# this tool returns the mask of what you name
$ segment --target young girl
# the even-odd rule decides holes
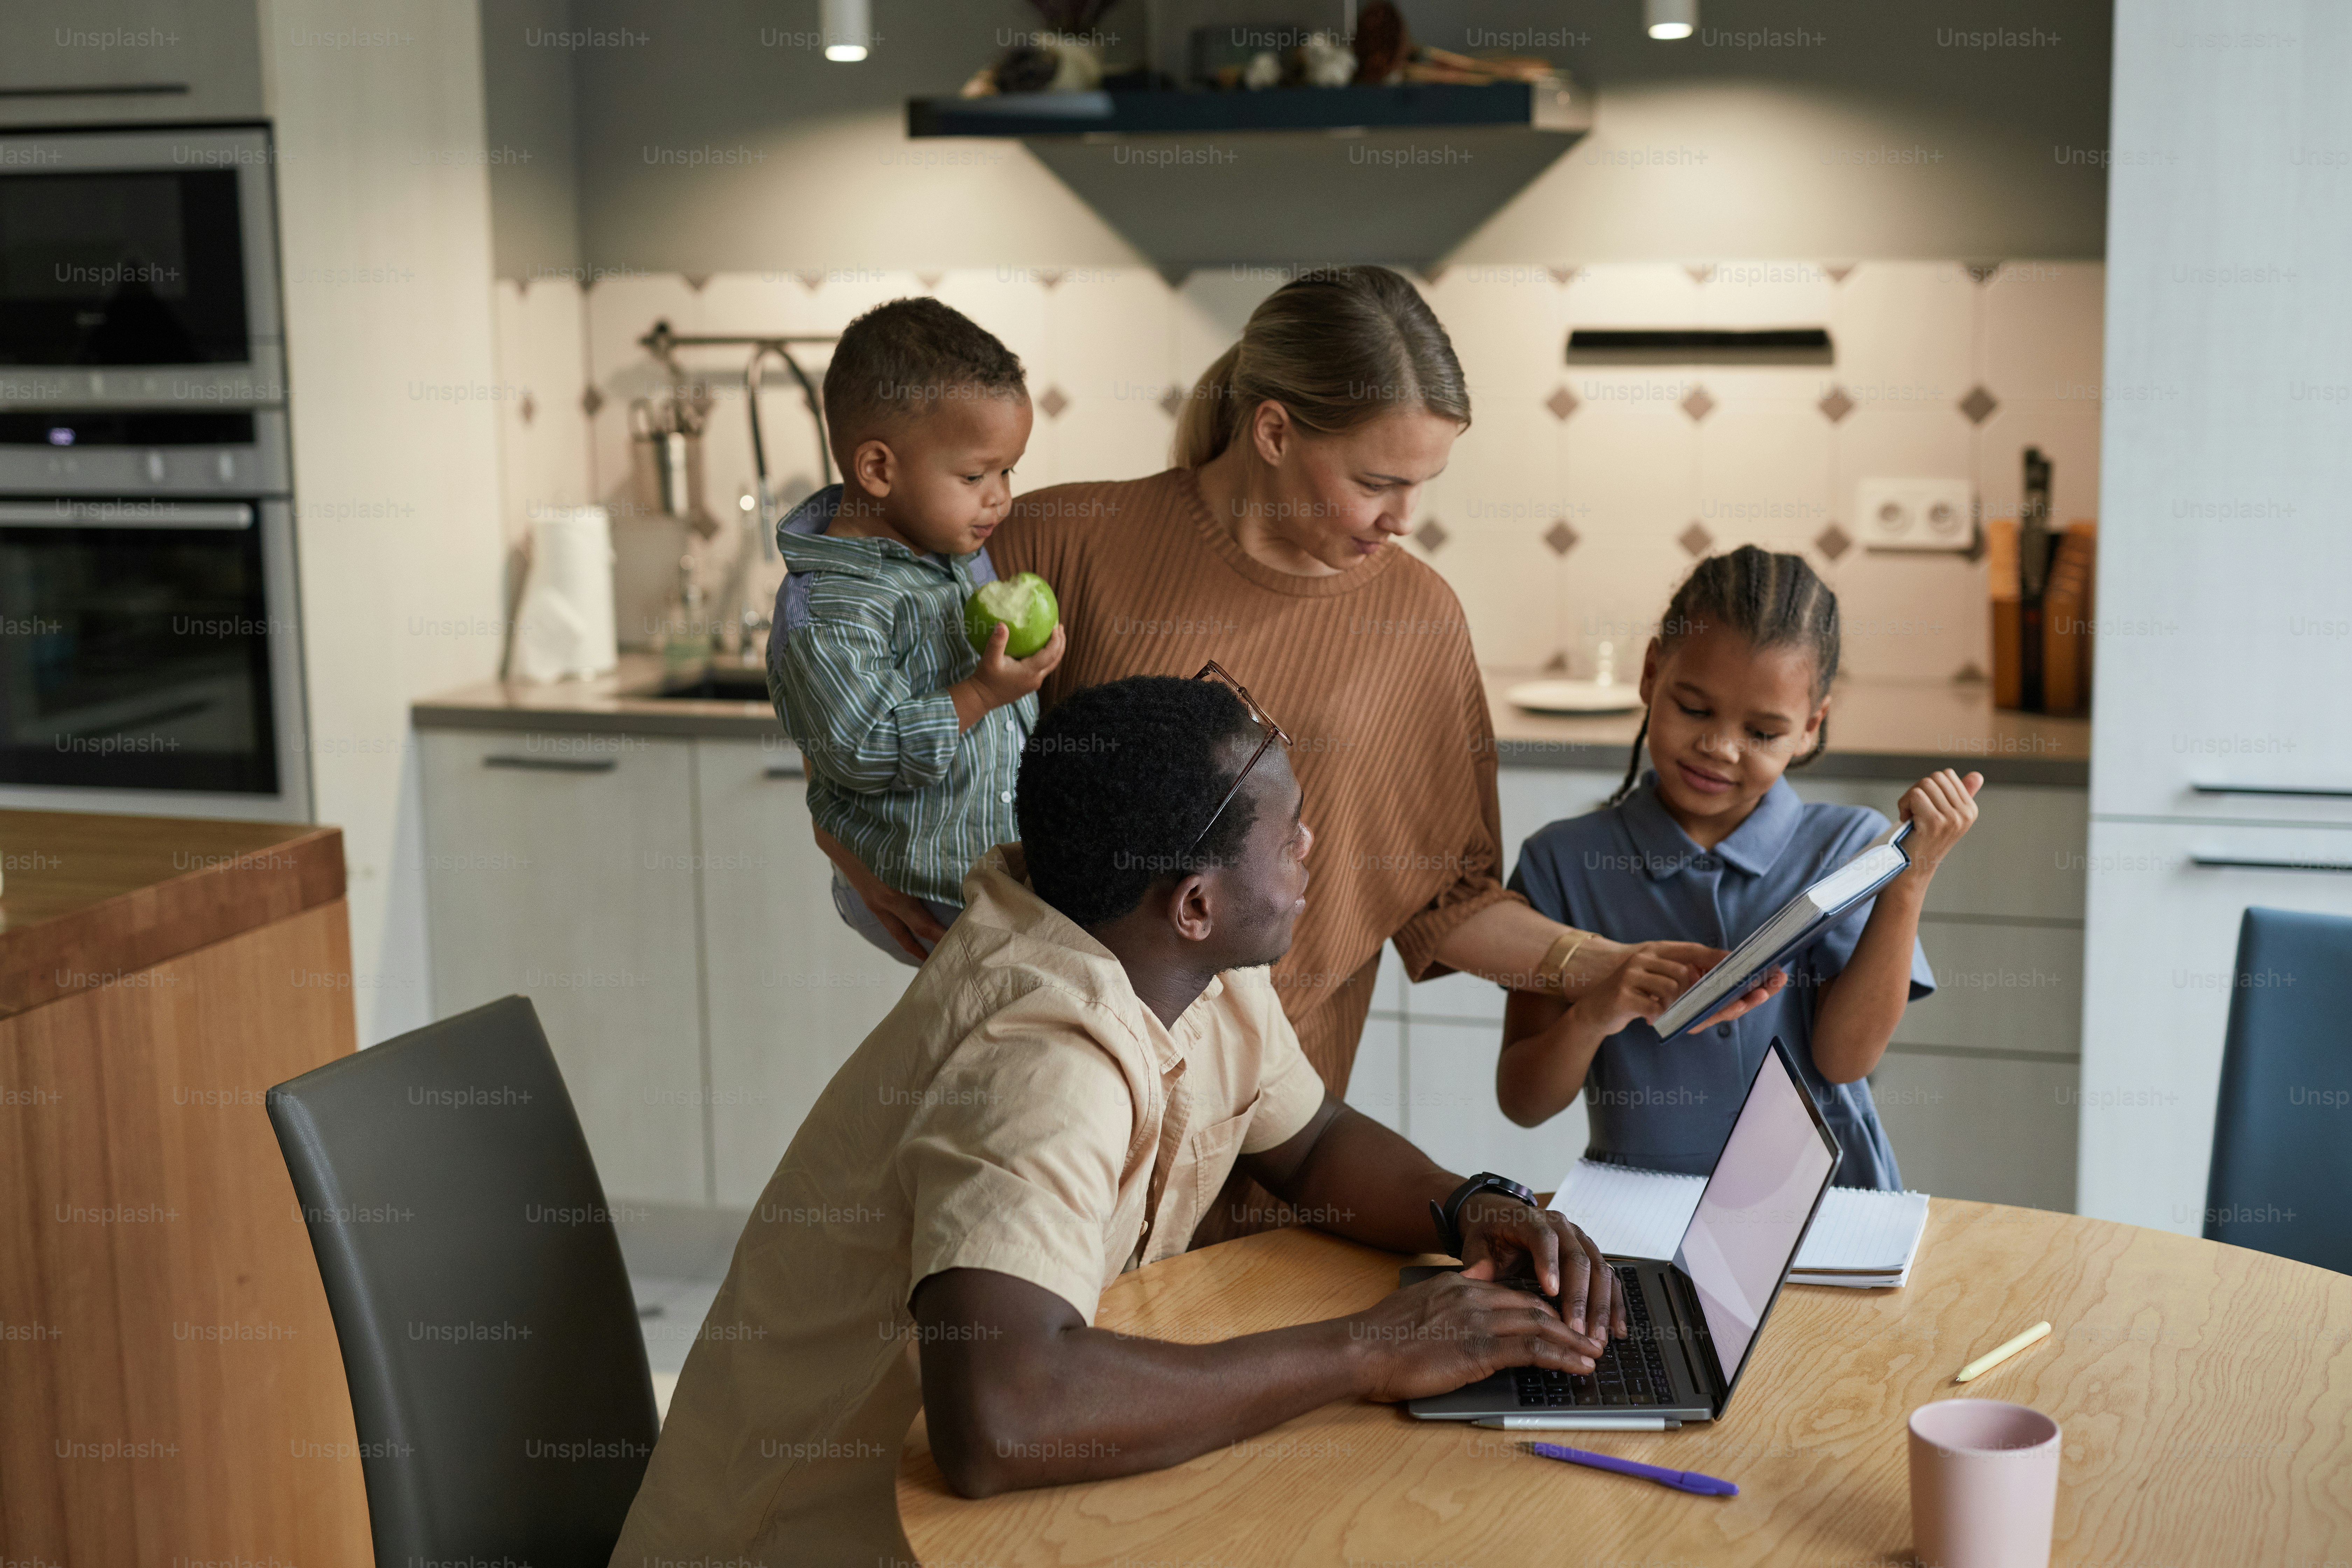
[[[1866,807],[1802,804],[1781,775],[1822,754],[1840,645],[1836,598],[1801,557],[1747,547],[1701,562],[1677,593],[1646,653],[1640,690],[1648,710],[1622,787],[1606,808],[1545,826],[1525,843],[1511,883],[1541,914],[1630,942],[1678,938],[1730,949],[1811,881],[1845,862],[1886,829],[1885,818]],[[1900,1173],[1864,1078],[1878,1062],[1908,1000],[1931,994],[1935,981],[1916,937],[1922,901],[1937,864],[1975,821],[1981,774],[1938,771],[1901,796],[1911,866],[1791,960],[1785,988],[1734,1023],[1707,1022],[1663,1043],[1649,1024],[1701,972],[1661,957],[1637,952],[1570,1006],[1558,998],[1515,991],[1507,1005],[1496,1089],[1503,1110],[1522,1126],[1542,1123],[1587,1089],[1591,1157],[1684,1173],[1709,1172],[1770,1038],[1782,1039],[1843,1150],[1839,1185],[1899,1189]],[[1653,771],[1640,772],[1645,740]]]

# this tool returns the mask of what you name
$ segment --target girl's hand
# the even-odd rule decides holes
[[[1665,955],[1650,943],[1632,950],[1615,970],[1586,991],[1570,1010],[1576,1020],[1601,1038],[1616,1034],[1637,1017],[1654,1022],[1670,1003],[1705,971]]]
[[[1981,773],[1971,772],[1963,778],[1951,769],[1944,769],[1923,779],[1902,796],[1898,805],[1899,817],[1914,826],[1903,847],[1912,863],[1902,878],[1922,887],[1932,876],[1943,858],[1976,821],[1979,812],[1974,798],[1984,782]]]

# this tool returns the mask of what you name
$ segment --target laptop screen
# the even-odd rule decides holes
[[[1839,1152],[1776,1039],[1760,1066],[1673,1259],[1695,1287],[1727,1384],[1736,1379],[1838,1162]]]

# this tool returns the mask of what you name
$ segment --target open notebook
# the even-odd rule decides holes
[[[1899,1287],[1906,1282],[1927,1218],[1928,1194],[1832,1187],[1824,1198],[1788,1278],[1791,1283],[1864,1288]],[[1550,1206],[1580,1226],[1608,1254],[1672,1259],[1706,1184],[1704,1176],[1654,1172],[1580,1159],[1562,1180]]]

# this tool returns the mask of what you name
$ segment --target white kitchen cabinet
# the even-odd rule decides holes
[[[1952,921],[1922,922],[1921,936],[1938,984],[1935,994],[1908,1005],[1893,1037],[1895,1044],[2030,1053],[2072,1064],[2078,1055],[2081,1020],[2083,936],[2080,930]]]
[[[0,123],[49,127],[83,123],[253,121],[266,117],[259,9],[253,0],[110,0],[103,5],[63,6],[16,5],[0,8]],[[323,49],[339,41],[320,29],[297,26],[293,31]],[[380,17],[338,25],[397,34]]]
[[[2352,917],[2352,873],[2294,868],[2352,865],[2352,829],[2200,826],[2094,821],[2089,846],[2095,878],[2085,969],[2097,984],[2084,1019],[2079,1195],[2082,1212],[2184,1234],[2201,1234],[2218,1088],[2241,919],[2247,906],[2279,907]],[[2341,987],[2342,974],[2259,976],[2282,987]],[[2199,865],[2200,859],[2276,862],[2273,867]]]
[[[696,931],[693,742],[630,736],[426,731],[419,733],[434,1014],[443,1017],[517,992],[533,1000],[610,1197],[697,1205],[710,1201],[702,1025]]]
[[[2079,921],[2083,916],[2088,795],[2084,788],[1992,783],[1979,790],[1978,821],[1935,875],[1926,911],[1929,920],[1952,917]],[[1790,774],[1790,783],[1806,801],[1866,805],[1895,821],[1899,800],[1912,782],[1837,779]]]
[[[705,982],[708,987],[715,1197],[720,1206],[749,1207],[765,1187],[788,1142],[835,1072],[899,998],[915,971],[873,947],[841,923],[830,895],[831,866],[813,840],[800,757],[783,741],[698,739]]]
[[[2147,0],[2116,9],[2113,146],[2138,150],[2110,176],[2105,386],[2131,390],[2102,403],[2103,473],[2079,1181],[2082,1213],[2194,1235],[2200,1231],[2238,923],[2249,904],[2352,914],[2352,872],[2198,866],[2197,858],[2352,864],[2352,734],[2342,695],[2352,683],[2352,535],[2344,513],[2352,485],[2352,395],[2341,349],[2352,319],[2352,213],[2338,174],[2315,166],[2352,143],[2352,94],[2315,89],[2309,62],[2345,55],[2352,14],[2340,5],[2289,3],[2274,12],[2297,48],[2198,51],[2174,47],[2215,13],[2198,0]],[[2296,984],[2337,984],[2343,977],[2296,977]]]
[[[1355,1110],[1407,1137],[1404,1114],[1403,1019],[1395,1013],[1376,1012],[1367,1018],[1344,1099]]]
[[[1490,1169],[1541,1191],[1549,1191],[1586,1148],[1587,1117],[1580,1099],[1538,1129],[1520,1128],[1500,1111],[1495,1086],[1500,1029],[1491,1026],[1423,1022],[1417,1016],[1404,1025],[1406,1136],[1444,1167],[1465,1174]]]
[[[1871,1077],[1871,1089],[1907,1188],[1939,1195],[2066,1212],[2074,1206],[2077,1068],[2070,1059],[2011,1059],[1974,1052],[1890,1051]]]

